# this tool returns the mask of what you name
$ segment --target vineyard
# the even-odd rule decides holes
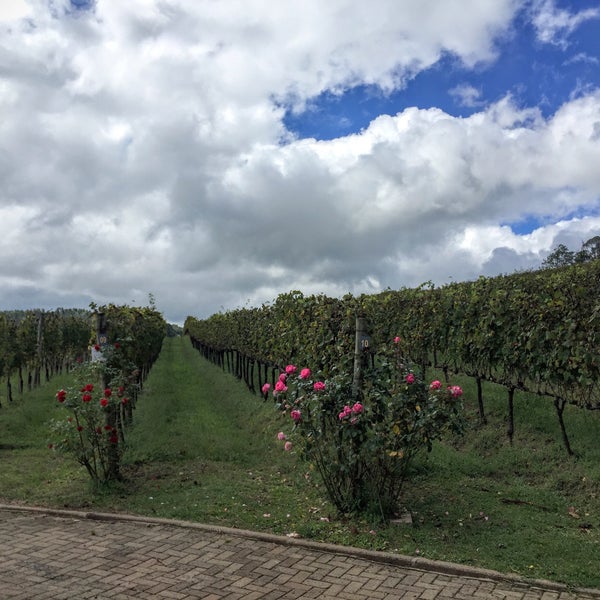
[[[125,306],[92,306],[91,310],[77,309],[57,309],[53,311],[32,310],[0,312],[0,375],[6,381],[6,400],[12,403],[15,385],[19,394],[39,386],[43,380],[47,383],[55,375],[71,369],[73,365],[89,360],[91,348],[99,343],[98,315],[105,323],[110,323],[110,335],[112,343],[119,343],[124,349],[125,357],[140,369],[139,382],[143,381],[159,352],[166,329],[166,324],[159,313],[153,308],[133,308]]]
[[[120,479],[98,487],[90,485],[86,472],[72,457],[48,448],[50,419],[58,419],[76,431],[68,409],[58,401],[57,390],[73,388],[75,405],[83,405],[83,393],[73,377],[78,369],[56,374],[48,384],[42,371],[41,385],[16,395],[0,409],[0,501],[104,511],[116,511],[218,524],[285,535],[291,533],[316,540],[475,565],[581,585],[598,586],[599,553],[597,414],[567,404],[565,412],[578,458],[568,457],[554,440],[558,427],[543,398],[518,391],[514,411],[519,425],[511,445],[497,433],[505,421],[505,397],[499,397],[500,385],[482,380],[488,424],[477,424],[476,384],[462,375],[451,378],[464,388],[465,411],[470,424],[466,436],[437,443],[414,463],[409,486],[405,485],[400,505],[412,515],[413,525],[386,525],[361,513],[339,519],[318,478],[295,449],[287,453],[276,432],[287,431],[291,420],[281,415],[261,392],[266,368],[254,365],[255,396],[246,389],[252,370],[237,350],[212,351],[220,366],[213,365],[194,349],[188,337],[164,339],[161,315],[150,309],[150,332],[142,338],[162,348],[139,394],[133,419],[116,438],[122,450]],[[98,313],[104,313],[109,354],[116,343],[131,357],[137,308],[121,317],[119,307],[97,307],[85,317],[87,336],[86,357],[98,342]],[[101,419],[106,419],[105,390],[102,385],[90,392]],[[378,345],[376,353],[364,353],[365,362],[380,361],[384,345]],[[355,321],[351,315],[346,318],[349,340],[354,335]],[[343,360],[351,366],[354,346]],[[411,405],[411,418],[424,412]],[[354,416],[338,420],[346,428]],[[108,400],[119,398],[118,385]],[[222,370],[228,365],[239,379]],[[371,328],[369,348],[376,346]],[[443,379],[443,371],[426,370]],[[270,380],[275,360],[267,366]],[[143,316],[136,317],[141,328]]]
[[[481,381],[498,383],[507,389],[508,436],[514,435],[514,390],[528,391],[552,399],[561,427],[563,441],[568,452],[572,452],[563,417],[566,403],[592,410],[600,408],[600,260],[588,263],[451,284],[440,288],[427,284],[415,289],[389,290],[376,295],[351,296],[335,299],[321,295],[306,297],[299,292],[283,293],[271,304],[216,314],[205,320],[188,317],[184,328],[204,356],[243,378],[253,392],[260,393],[258,382],[270,380],[288,363],[305,364],[327,376],[333,366],[350,369],[355,346],[356,316],[365,317],[367,324],[370,356],[399,335],[407,353],[421,368],[436,367],[445,373],[466,374],[477,381],[480,418],[486,421]]]
[[[61,389],[55,397],[67,414],[53,421],[52,428],[57,440],[49,445],[54,449],[72,454],[96,482],[121,478],[119,464],[124,448],[126,428],[133,424],[133,413],[139,393],[152,365],[159,355],[166,329],[166,322],[154,307],[136,308],[112,305],[105,306],[90,306],[91,310],[17,311],[0,314],[0,362],[6,383],[7,404],[13,402],[13,378],[18,378],[18,395],[41,385],[42,373],[46,383],[55,375],[72,372],[78,374],[82,381],[68,391]],[[98,389],[102,392],[98,399],[92,396]]]
[[[0,313],[0,375],[6,381],[6,397],[8,402],[13,402],[13,381],[19,394],[25,389],[29,390],[41,384],[42,380],[48,382],[52,376],[70,368],[75,362],[84,360],[88,352],[91,332],[89,311],[74,309],[66,310],[58,309],[54,311],[13,311]]]

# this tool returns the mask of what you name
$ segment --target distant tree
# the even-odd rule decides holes
[[[575,254],[575,262],[580,263],[588,262],[596,259],[600,258],[600,236],[594,236],[582,244],[581,250]]]
[[[541,267],[544,268],[554,268],[576,264],[584,263],[600,258],[600,236],[594,236],[582,244],[581,249],[576,252],[571,250],[563,244],[559,244],[543,261]]]
[[[542,268],[555,268],[574,264],[575,260],[575,252],[571,251],[563,244],[559,244],[544,260],[542,263]]]
[[[183,332],[183,328],[177,324],[169,323],[167,325],[166,333],[167,337],[176,337],[181,336]]]

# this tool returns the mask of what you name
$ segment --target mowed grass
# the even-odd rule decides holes
[[[463,386],[470,427],[464,438],[438,445],[416,462],[411,480],[406,484],[399,512],[410,512],[413,524],[381,524],[365,515],[361,518],[338,519],[311,469],[293,453],[285,453],[275,434],[289,425],[275,412],[273,404],[249,393],[241,381],[203,360],[185,337],[166,340],[160,357],[147,380],[134,415],[134,426],[127,434],[128,450],[124,457],[124,482],[100,489],[91,488],[84,470],[68,458],[49,452],[47,423],[57,411],[54,392],[68,383],[68,375],[7,404],[3,397],[0,412],[0,500],[48,506],[114,511],[191,520],[283,534],[294,533],[317,540],[445,560],[581,586],[600,587],[600,414],[568,406],[564,416],[576,456],[569,457],[562,446],[558,423],[551,400],[517,393],[515,405],[515,434],[512,446],[506,436],[506,391],[492,384],[483,387],[488,425],[478,424],[475,384],[466,378],[453,381]]]

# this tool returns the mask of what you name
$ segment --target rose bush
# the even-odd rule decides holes
[[[461,434],[464,426],[461,397],[463,391],[457,386],[444,386],[437,380],[426,385],[412,368],[410,361],[401,355],[400,338],[395,338],[394,344],[380,351],[375,365],[365,371],[359,397],[352,395],[352,373],[339,372],[325,381],[313,377],[309,369],[298,370],[293,364],[284,369],[285,383],[273,390],[277,407],[291,424],[291,434],[279,433],[277,439],[284,441],[286,450],[295,449],[319,474],[330,500],[341,513],[368,511],[387,519],[397,511],[401,491],[412,461],[419,452],[432,449],[432,443],[448,431]],[[265,385],[262,392],[267,393],[271,390]]]
[[[53,439],[49,447],[58,452],[72,455],[87,471],[93,482],[97,484],[120,478],[119,465],[124,447],[124,431],[123,422],[131,405],[130,399],[136,385],[131,375],[134,366],[122,355],[120,343],[103,350],[104,360],[78,366],[76,374],[77,384],[72,388],[59,390],[56,394],[57,403],[65,417],[54,419],[50,425]]]

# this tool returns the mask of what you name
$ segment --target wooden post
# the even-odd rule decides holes
[[[108,444],[108,452],[107,479],[112,480],[121,480],[119,461],[119,455],[118,442]],[[121,438],[119,430],[119,419],[118,408],[110,403],[105,414],[105,424],[117,437],[117,439]],[[101,347],[108,344],[108,325],[104,313],[96,313],[96,324],[97,342]],[[102,384],[104,390],[109,386],[110,383],[105,370],[102,376]]]
[[[507,432],[511,446],[513,445],[514,427],[514,394],[515,388],[511,386],[508,389],[508,425]]]
[[[363,361],[364,353],[370,349],[370,339],[367,333],[366,319],[362,316],[357,316],[356,321],[355,343],[354,362],[354,368],[352,390],[352,396],[355,401],[359,401],[361,394]]]
[[[485,415],[484,408],[482,389],[482,382],[481,377],[476,377],[477,390],[478,404],[479,408],[480,424],[487,424],[487,419]]]
[[[41,310],[38,315],[37,341],[36,354],[36,365],[34,375],[34,386],[41,386],[41,372],[43,353],[43,330],[44,314]]]
[[[563,415],[564,409],[566,405],[566,400],[560,398],[557,395],[554,399],[554,403],[557,414],[559,421],[563,442],[567,451],[567,453],[572,457],[574,453],[571,448],[564,421]]]

